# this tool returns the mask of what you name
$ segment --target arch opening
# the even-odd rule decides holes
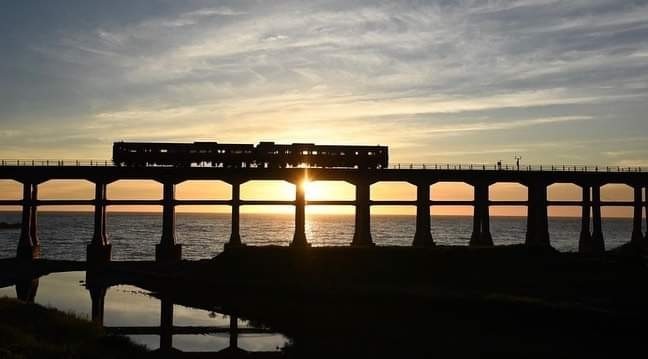
[[[402,181],[386,181],[382,182],[376,182],[370,186],[370,200],[416,200],[417,194],[416,186],[410,183]]]
[[[372,206],[370,211],[371,215],[371,232],[373,241],[376,245],[389,246],[411,246],[416,229],[416,218],[415,216],[416,210],[414,206]]]
[[[310,205],[306,207],[306,235],[309,242],[312,246],[348,246],[352,241],[355,229],[355,206],[324,206]],[[336,212],[328,212],[328,207],[336,207]]]
[[[231,206],[198,206],[180,205],[176,207],[176,237],[177,243],[182,244],[182,248],[183,258],[194,260],[211,258],[223,251],[224,244],[228,242],[231,234]]]
[[[181,200],[228,200],[232,198],[231,196],[232,186],[228,183],[218,180],[191,180],[189,181],[184,181],[176,186],[176,199]]]
[[[86,180],[49,180],[38,185],[38,198],[44,200],[85,200],[94,199],[95,193],[95,184]]]
[[[163,184],[159,182],[151,180],[120,180],[107,185],[107,198],[110,200],[158,200],[162,199]]]

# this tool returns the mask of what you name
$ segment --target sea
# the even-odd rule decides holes
[[[93,235],[93,213],[43,212],[38,215],[38,234],[41,245],[41,256],[45,258],[67,260],[85,260],[86,245]],[[154,249],[161,236],[161,213],[119,213],[109,212],[107,220],[107,230],[112,246],[112,260],[154,260]],[[163,303],[157,294],[134,286],[119,285],[108,288],[105,298],[103,325],[108,328],[117,327],[127,330],[131,327],[159,328]],[[229,214],[203,213],[178,213],[176,222],[177,242],[182,244],[183,259],[211,259],[221,252],[230,235],[230,218]],[[291,343],[291,338],[270,328],[262,328],[261,332],[249,334],[235,334],[224,332],[208,334],[173,334],[171,344],[175,349],[191,352],[216,352],[231,348],[234,342],[238,348],[254,352],[279,351]],[[42,305],[73,313],[82,318],[91,319],[92,298],[84,285],[85,272],[69,272],[48,274],[38,280],[34,301]],[[248,245],[289,245],[294,229],[294,216],[282,214],[241,214],[241,240]],[[354,216],[313,214],[306,217],[306,235],[312,246],[343,246],[350,245],[354,230]],[[371,215],[372,239],[377,245],[410,246],[415,232],[415,216],[399,215]],[[240,328],[256,328],[255,323],[225,314],[177,304],[173,305],[173,324],[177,326],[208,327],[227,327],[234,320]],[[432,216],[432,237],[438,245],[468,246],[472,228],[472,217]],[[552,247],[564,252],[576,251],[580,232],[580,218],[553,218],[549,221]],[[521,217],[491,217],[491,232],[496,245],[524,243],[526,219]],[[606,247],[613,248],[629,242],[633,220],[621,218],[605,218],[603,225]],[[20,229],[1,229],[0,234],[0,258],[14,258]],[[161,335],[139,334],[127,335],[132,340],[152,350],[162,347],[163,342]],[[20,222],[20,212],[0,212],[0,222]],[[12,285],[0,288],[0,296],[17,297],[18,289]]]
[[[50,259],[73,260],[85,260],[86,246],[93,234],[93,213],[41,212],[38,216],[38,235],[41,245],[41,257]],[[154,248],[161,238],[162,219],[160,213],[107,213],[107,233],[112,245],[112,260],[154,260]],[[230,236],[231,222],[229,214],[217,213],[178,213],[176,220],[176,239],[182,246],[183,258],[192,260],[212,258],[220,253]],[[288,245],[292,239],[294,231],[294,216],[287,214],[241,214],[240,234],[243,242],[248,245]],[[351,243],[354,230],[354,215],[309,214],[306,220],[306,236],[311,246],[345,246]],[[372,239],[377,245],[402,246],[411,246],[415,231],[415,215],[372,215],[371,220]],[[433,216],[431,220],[432,236],[437,245],[467,245],[472,231],[472,218],[468,216]],[[549,223],[550,238],[553,248],[563,252],[577,251],[581,224],[579,218],[563,218],[551,217]],[[526,217],[491,217],[491,232],[495,245],[523,244],[526,231]],[[603,227],[606,249],[615,248],[629,241],[632,230],[632,220],[625,218],[604,218]],[[1,229],[0,234],[0,258],[14,258],[20,229]],[[0,222],[20,222],[20,212],[0,212]]]

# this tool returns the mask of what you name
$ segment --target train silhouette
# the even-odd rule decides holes
[[[257,145],[249,144],[232,144],[213,142],[173,143],[137,142],[122,142],[113,143],[113,161],[116,166],[134,167],[157,166],[189,167],[194,166],[208,166],[226,168],[279,168],[302,167],[349,168],[379,169],[388,167],[388,147],[384,146],[342,145],[318,145],[310,143],[277,144],[273,142],[261,142]]]

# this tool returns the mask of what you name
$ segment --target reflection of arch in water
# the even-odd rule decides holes
[[[33,303],[35,300],[39,283],[39,278],[33,278],[29,277],[27,278],[22,278],[17,281],[15,286],[16,290],[16,295],[19,300],[26,302]]]
[[[229,326],[176,326],[173,324],[174,310],[174,302],[166,296],[160,296],[160,326],[150,326],[104,327],[106,331],[112,334],[125,335],[159,335],[160,341],[159,352],[179,351],[173,347],[173,335],[197,335],[220,334],[229,334],[229,343],[228,347],[217,352],[243,352],[247,355],[263,354],[266,352],[250,352],[238,347],[239,343],[239,336],[242,334],[273,334],[275,333],[267,329],[255,328],[239,328],[238,323],[238,316],[233,314],[229,315]],[[108,287],[104,284],[100,282],[87,281],[86,287],[90,293],[90,297],[92,301],[92,320],[98,324],[103,325],[105,298]]]

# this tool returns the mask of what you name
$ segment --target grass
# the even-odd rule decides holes
[[[147,352],[144,347],[133,343],[128,338],[121,336],[108,335],[98,326],[93,323],[70,314],[31,303],[26,303],[7,298],[0,298],[0,358],[14,359],[29,358],[116,358],[141,356]]]

